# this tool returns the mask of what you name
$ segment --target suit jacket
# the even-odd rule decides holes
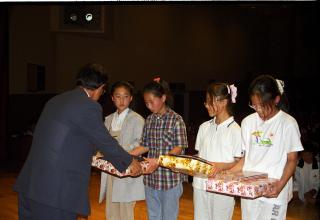
[[[39,119],[35,130],[32,145],[27,159],[17,179],[14,189],[28,198],[43,204],[57,208],[85,215],[90,214],[90,209],[88,193],[92,156],[98,148],[105,156],[105,159],[111,162],[119,171],[123,171],[129,166],[132,161],[132,156],[125,151],[109,133],[104,125],[102,117],[102,109],[99,103],[89,98],[83,89],[78,88],[56,96],[47,102]]]
[[[114,177],[113,181],[112,196],[112,202],[129,202],[141,200],[145,200],[145,194],[143,180],[143,176],[131,178],[131,177],[122,178],[118,178]],[[138,114],[130,109],[124,120],[120,133],[119,140],[119,144],[127,151],[131,151],[136,147],[140,145],[141,138],[143,130],[144,123],[144,119]],[[103,172],[101,174],[101,181],[99,199],[100,204],[104,199],[106,195],[107,182],[107,178],[110,176]],[[109,130],[111,127],[112,121],[115,114],[116,113],[112,113],[105,118],[105,125]]]

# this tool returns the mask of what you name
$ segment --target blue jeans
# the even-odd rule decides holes
[[[182,183],[181,183],[176,186],[168,190],[156,190],[147,186],[145,186],[146,201],[147,205],[148,213],[148,220],[176,220],[178,216],[179,210],[179,200],[183,192],[183,188]]]

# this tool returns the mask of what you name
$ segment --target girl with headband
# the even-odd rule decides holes
[[[201,124],[198,131],[195,148],[198,152],[198,156],[211,162],[213,166],[213,175],[221,171],[229,169],[234,166],[241,156],[241,131],[240,127],[234,120],[232,108],[233,104],[236,103],[237,89],[234,85],[229,85],[225,83],[213,83],[208,86],[206,93],[206,101],[204,105],[207,110],[209,115],[212,119]],[[220,194],[207,192],[204,188],[206,179],[198,177],[193,177],[193,187],[194,191],[193,195],[194,203],[194,219],[197,220],[209,219],[214,220],[231,220],[235,203],[234,197]]]

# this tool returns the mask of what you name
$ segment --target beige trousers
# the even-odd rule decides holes
[[[112,202],[112,193],[113,181],[114,177],[110,175],[108,175],[107,180],[106,203],[106,219],[109,220],[134,220],[134,207],[136,202]]]

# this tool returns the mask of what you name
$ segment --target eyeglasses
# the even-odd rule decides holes
[[[204,105],[207,109],[207,107],[212,106],[212,104],[215,104],[225,99],[215,99],[211,101],[208,101],[204,102]],[[211,104],[209,104],[210,102]]]

